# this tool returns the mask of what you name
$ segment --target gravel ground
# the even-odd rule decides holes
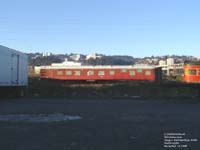
[[[167,150],[169,149],[163,147],[163,133],[185,133],[188,138],[195,138],[200,140],[200,103],[178,102],[168,102],[164,101],[160,102],[156,101],[130,100],[75,100],[53,99],[23,99],[1,100],[0,103],[0,149],[3,150]],[[200,141],[187,143],[188,148],[183,148],[178,150],[200,150]],[[170,150],[175,150],[178,148],[172,148]]]

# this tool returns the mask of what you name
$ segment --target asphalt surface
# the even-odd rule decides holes
[[[200,140],[200,103],[178,102],[166,102],[134,100],[75,100],[53,99],[19,99],[5,100],[6,99],[0,101],[0,150],[168,150],[168,148],[164,148],[164,138],[163,134],[168,133],[185,133],[187,138],[192,138]],[[189,146],[186,148],[170,148],[170,150],[200,150],[200,141],[195,142],[190,142],[182,144]],[[79,116],[79,119],[71,120],[62,120],[63,115],[72,116]],[[33,119],[40,117],[37,121],[22,119],[23,116],[33,116]],[[53,114],[54,120],[40,121],[41,117],[52,117]],[[4,117],[14,116],[16,121],[12,121],[13,119]],[[58,114],[59,120],[55,120],[56,114]]]

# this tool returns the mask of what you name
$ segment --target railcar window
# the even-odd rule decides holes
[[[151,76],[151,71],[150,70],[146,70],[145,73],[145,75],[149,76],[150,74]]]
[[[115,71],[114,70],[110,70],[109,74],[111,75],[115,75]]]
[[[75,70],[74,73],[74,75],[79,76],[81,75],[81,71],[79,70]]]
[[[181,74],[180,75],[184,74],[184,73],[183,69],[177,69],[177,74]]]
[[[63,75],[63,71],[62,70],[58,70],[57,73],[57,75]]]
[[[198,71],[198,75],[200,75],[200,68]]]
[[[121,73],[126,73],[127,69],[121,69]]]
[[[129,73],[130,76],[134,76],[135,75],[135,71],[134,70],[130,70]]]
[[[87,73],[88,76],[94,75],[94,71],[93,70],[89,70]]]
[[[98,71],[98,75],[100,76],[105,75],[105,72],[103,71]]]
[[[142,69],[137,69],[138,74],[139,73],[142,73]]]
[[[196,69],[189,69],[189,75],[196,75]]]
[[[69,75],[67,76],[72,75],[72,71],[68,70],[66,71],[66,75]]]

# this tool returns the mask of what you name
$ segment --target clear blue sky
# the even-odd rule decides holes
[[[2,45],[26,52],[42,52],[47,51],[55,53],[101,53],[110,55],[119,54],[129,55],[137,57],[171,54],[200,56],[200,0],[0,0],[0,45]]]

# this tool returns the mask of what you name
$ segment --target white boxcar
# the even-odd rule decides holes
[[[27,55],[23,53],[3,46],[0,46],[0,88],[3,89],[3,88],[5,89],[9,87],[17,91],[23,92],[23,90],[26,86],[27,88],[28,80],[28,59]],[[1,91],[2,93],[2,90]]]

